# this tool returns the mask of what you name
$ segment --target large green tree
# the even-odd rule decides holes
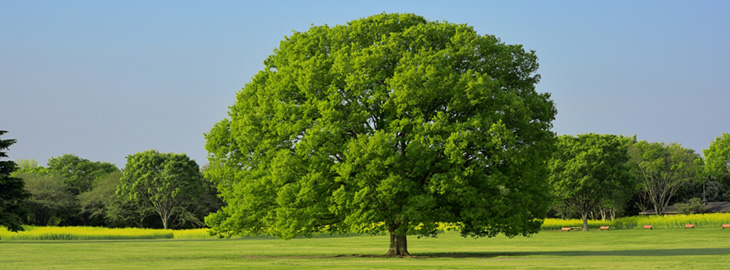
[[[227,206],[206,220],[219,233],[266,233],[286,238],[322,231],[390,234],[389,256],[407,255],[407,235],[431,236],[437,234],[437,222],[460,223],[462,236],[528,235],[538,231],[549,207],[549,187],[547,181],[547,162],[556,136],[550,131],[556,110],[549,94],[536,92],[538,62],[534,52],[524,50],[521,45],[506,45],[492,35],[481,35],[468,25],[431,21],[412,14],[380,14],[333,27],[317,26],[285,38],[275,52],[264,61],[265,67],[238,93],[236,103],[230,108],[229,117],[216,124],[206,136],[210,167],[207,174],[218,186]]]
[[[13,231],[24,230],[21,226],[23,217],[25,214],[25,210],[23,207],[23,202],[30,194],[25,188],[25,182],[20,178],[11,176],[11,173],[17,169],[17,165],[13,161],[5,160],[0,160],[0,226],[4,226]],[[0,159],[9,157],[5,151],[17,141],[13,139],[0,139]],[[4,135],[8,131],[0,130],[0,136]]]
[[[580,213],[583,223],[583,230],[588,231],[587,221],[589,212],[608,203],[612,204],[625,202],[633,191],[635,184],[635,179],[630,173],[628,165],[629,157],[627,149],[630,139],[613,135],[584,134],[576,136],[564,135],[559,137],[557,148],[550,163],[550,181],[558,200]]]
[[[640,190],[652,205],[657,215],[663,215],[666,209],[674,196],[680,188],[694,181],[700,180],[702,172],[703,164],[701,157],[691,149],[685,148],[676,143],[667,144],[652,142],[641,141],[633,145],[637,149],[633,152],[632,161],[637,169],[637,176]]]
[[[153,208],[161,219],[164,228],[167,229],[170,219],[184,204],[188,200],[196,200],[204,190],[203,178],[196,162],[184,154],[166,153],[161,153],[154,150],[150,150],[127,156],[127,162],[117,192],[120,197],[125,197],[134,202],[138,202]]]

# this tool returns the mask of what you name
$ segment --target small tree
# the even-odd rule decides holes
[[[679,144],[650,143],[645,141],[641,141],[633,145],[638,150],[632,160],[639,172],[637,176],[641,190],[651,203],[657,215],[663,215],[672,198],[682,186],[686,185],[691,181],[696,180],[701,177],[703,163],[701,157],[691,149],[684,148]]]
[[[588,231],[587,220],[590,212],[610,200],[618,201],[627,197],[622,194],[632,194],[634,185],[634,179],[629,172],[627,165],[629,159],[626,142],[628,139],[612,135],[583,134],[576,137],[565,135],[559,137],[558,147],[550,163],[551,172],[550,179],[554,189],[554,194],[566,205],[571,207],[579,213],[583,221],[583,230]]]
[[[24,230],[21,226],[22,222],[22,218],[25,214],[25,210],[23,207],[23,202],[30,194],[25,188],[24,180],[10,175],[18,168],[13,161],[0,160],[0,226],[4,226],[13,231]],[[0,158],[7,158],[6,150],[17,141],[13,139],[6,140],[0,139]],[[0,130],[0,136],[5,134],[8,131]]]
[[[677,210],[680,213],[685,215],[694,214],[698,214],[705,213],[706,209],[700,198],[692,198],[686,203],[680,203],[676,204]]]
[[[127,156],[127,163],[117,192],[121,197],[148,205],[153,208],[160,218],[165,229],[169,227],[169,220],[183,203],[185,199],[195,199],[204,191],[203,180],[197,164],[184,154],[160,153],[154,150],[147,151]]]
[[[703,150],[705,158],[704,168],[706,173],[712,177],[718,179],[730,179],[730,133],[722,133],[721,135],[711,142],[708,148]]]

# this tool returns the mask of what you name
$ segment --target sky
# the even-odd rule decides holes
[[[204,134],[227,115],[228,107],[235,102],[235,95],[263,66],[263,61],[291,31],[305,31],[313,25],[342,25],[350,21],[380,13],[414,13],[430,20],[469,24],[480,34],[497,36],[506,44],[521,44],[538,55],[542,80],[537,86],[537,92],[550,92],[558,110],[553,129],[558,135],[590,133],[636,135],[638,139],[656,142],[677,143],[701,153],[717,135],[730,131],[730,1],[394,1],[52,1],[0,0],[0,130],[9,130],[1,139],[18,139],[8,152],[10,159],[34,159],[44,166],[50,157],[72,154],[94,161],[110,162],[123,169],[128,155],[151,149],[163,152],[185,153],[200,165],[207,164]]]

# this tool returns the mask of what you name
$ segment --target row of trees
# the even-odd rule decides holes
[[[663,215],[671,203],[694,200],[696,205],[700,197],[706,200],[727,200],[730,188],[730,134],[724,133],[710,144],[709,148],[704,150],[705,160],[693,150],[675,143],[669,144],[641,141],[637,141],[635,137],[626,137],[611,135],[585,134],[576,136],[563,135],[558,138],[557,149],[550,163],[551,173],[549,179],[557,199],[552,209],[558,216],[565,217],[575,213],[583,219],[584,230],[587,230],[587,220],[591,214],[598,213],[604,219],[608,216],[614,218],[616,213],[628,210],[639,211],[653,210],[656,214]]]
[[[17,169],[11,174],[12,178],[25,183],[26,196],[19,201],[22,209],[17,221],[27,224],[43,226],[48,225],[82,225],[86,226],[187,228],[204,226],[203,218],[220,207],[220,201],[216,196],[216,190],[202,176],[202,172],[196,163],[183,154],[161,153],[151,150],[128,156],[126,166],[122,171],[110,163],[92,161],[70,154],[49,159],[47,167],[41,167],[36,160],[17,160]]]

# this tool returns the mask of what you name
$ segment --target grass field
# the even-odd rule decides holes
[[[284,240],[268,239],[204,239],[196,240],[162,239],[138,240],[0,241],[0,252],[2,259],[2,269],[283,269],[480,269],[485,268],[508,269],[727,269],[730,263],[730,231],[717,228],[701,228],[692,230],[674,229],[571,232],[544,231],[532,237],[509,239],[505,237],[475,239],[459,237],[458,233],[450,232],[435,238],[423,238],[409,237],[409,249],[415,258],[387,258],[380,256],[387,251],[388,236],[373,236],[338,237]]]
[[[215,239],[219,237],[210,235],[208,229],[169,230],[159,229],[86,227],[48,227],[24,226],[25,231],[13,233],[0,226],[0,240],[120,240],[143,239]],[[681,215],[665,216],[639,216],[619,218],[613,221],[588,220],[589,228],[597,229],[601,226],[609,226],[614,230],[638,229],[645,225],[652,225],[658,229],[672,229],[683,228],[687,224],[693,224],[698,228],[717,228],[724,224],[730,224],[730,213],[717,213],[715,214]],[[582,227],[582,221],[578,219],[563,220],[559,219],[546,219],[542,226],[542,231],[559,230],[563,227]],[[459,225],[443,223],[439,226],[442,231],[457,230]],[[251,238],[245,236],[237,238]]]

